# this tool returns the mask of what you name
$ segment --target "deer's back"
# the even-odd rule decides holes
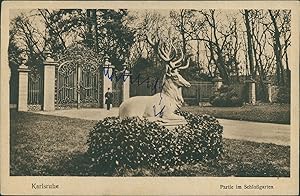
[[[132,97],[126,100],[120,105],[119,110],[119,116],[122,118],[129,117],[133,117],[137,116],[142,118],[147,107],[147,105],[152,104],[153,100],[153,96],[134,96],[136,97]]]

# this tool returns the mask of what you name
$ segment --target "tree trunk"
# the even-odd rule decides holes
[[[93,14],[93,10],[91,9],[87,9],[87,14],[86,12],[87,16],[87,41],[86,39],[88,47],[93,48],[94,45],[93,40],[94,40],[93,38],[93,34],[92,30],[93,26],[93,21],[92,23],[93,19],[92,18]]]
[[[253,76],[254,68],[253,54],[252,47],[252,36],[250,24],[249,19],[249,10],[245,10],[245,23],[247,35],[247,45],[248,43],[247,47],[249,62],[250,71],[250,75]]]
[[[220,77],[223,79],[223,83],[226,84],[230,84],[230,80],[228,76],[227,71],[224,65],[225,65],[225,63],[224,59],[222,55],[222,51],[218,51],[217,54],[218,55],[217,62],[216,64],[220,73]]]
[[[183,54],[185,55],[184,59],[184,63],[186,60],[186,51],[187,53],[186,46],[187,42],[186,40],[184,28],[184,18],[185,10],[181,10],[180,15],[180,32],[182,39],[182,44]]]
[[[97,20],[96,9],[93,9],[93,15],[92,17],[94,26],[95,36],[95,50],[98,54],[99,52],[99,42],[98,38],[99,40],[98,25]]]
[[[197,40],[197,64],[199,68],[200,66],[200,42],[201,41]]]
[[[291,72],[289,67],[288,58],[288,52],[287,54],[288,50],[287,52],[288,48],[288,44],[286,41],[285,46],[285,56],[286,72],[286,83],[290,88],[291,80]]]
[[[285,84],[284,74],[284,70],[282,62],[282,49],[280,41],[280,31],[279,31],[275,17],[272,12],[271,10],[268,10],[272,21],[273,27],[274,25],[274,51],[276,59],[276,68],[277,74],[278,84],[284,86]]]

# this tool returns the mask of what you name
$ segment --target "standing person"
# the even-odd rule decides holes
[[[112,103],[113,94],[112,93],[110,90],[110,88],[108,88],[107,92],[105,94],[105,104],[107,104],[107,110],[110,110],[110,107]]]

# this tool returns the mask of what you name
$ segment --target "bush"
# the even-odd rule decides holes
[[[177,111],[176,113],[182,116],[184,116],[187,121],[187,125],[178,127],[175,131],[178,136],[178,142],[182,147],[180,155],[180,159],[185,163],[193,163],[199,161],[205,161],[219,158],[222,153],[223,147],[222,143],[222,139],[223,127],[219,123],[213,116],[207,115],[196,115],[189,112]]]
[[[277,97],[276,95],[275,102],[278,103],[290,103],[290,88],[288,87],[282,87],[284,86],[278,88],[278,90]]]
[[[87,154],[91,159],[92,163],[91,167],[102,169],[106,172],[113,172],[119,169],[126,168],[130,168],[134,169],[143,167],[148,168],[153,168],[172,169],[173,166],[181,165],[187,163],[193,163],[199,161],[205,161],[219,158],[223,151],[222,136],[223,128],[214,117],[206,115],[196,115],[186,112],[176,112],[185,117],[188,123],[187,125],[178,127],[172,130],[170,130],[154,122],[151,122],[146,119],[132,118],[121,119],[116,117],[109,117],[102,120],[97,123],[94,128],[90,131],[88,139],[88,149]]]
[[[242,106],[243,103],[242,99],[239,98],[237,94],[232,87],[230,87],[226,85],[222,85],[214,94],[210,99],[210,103],[214,106],[221,107],[229,107],[238,106]]]

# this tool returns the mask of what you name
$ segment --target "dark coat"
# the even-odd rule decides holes
[[[106,92],[105,95],[105,104],[111,104],[112,102],[113,95],[112,92]]]

